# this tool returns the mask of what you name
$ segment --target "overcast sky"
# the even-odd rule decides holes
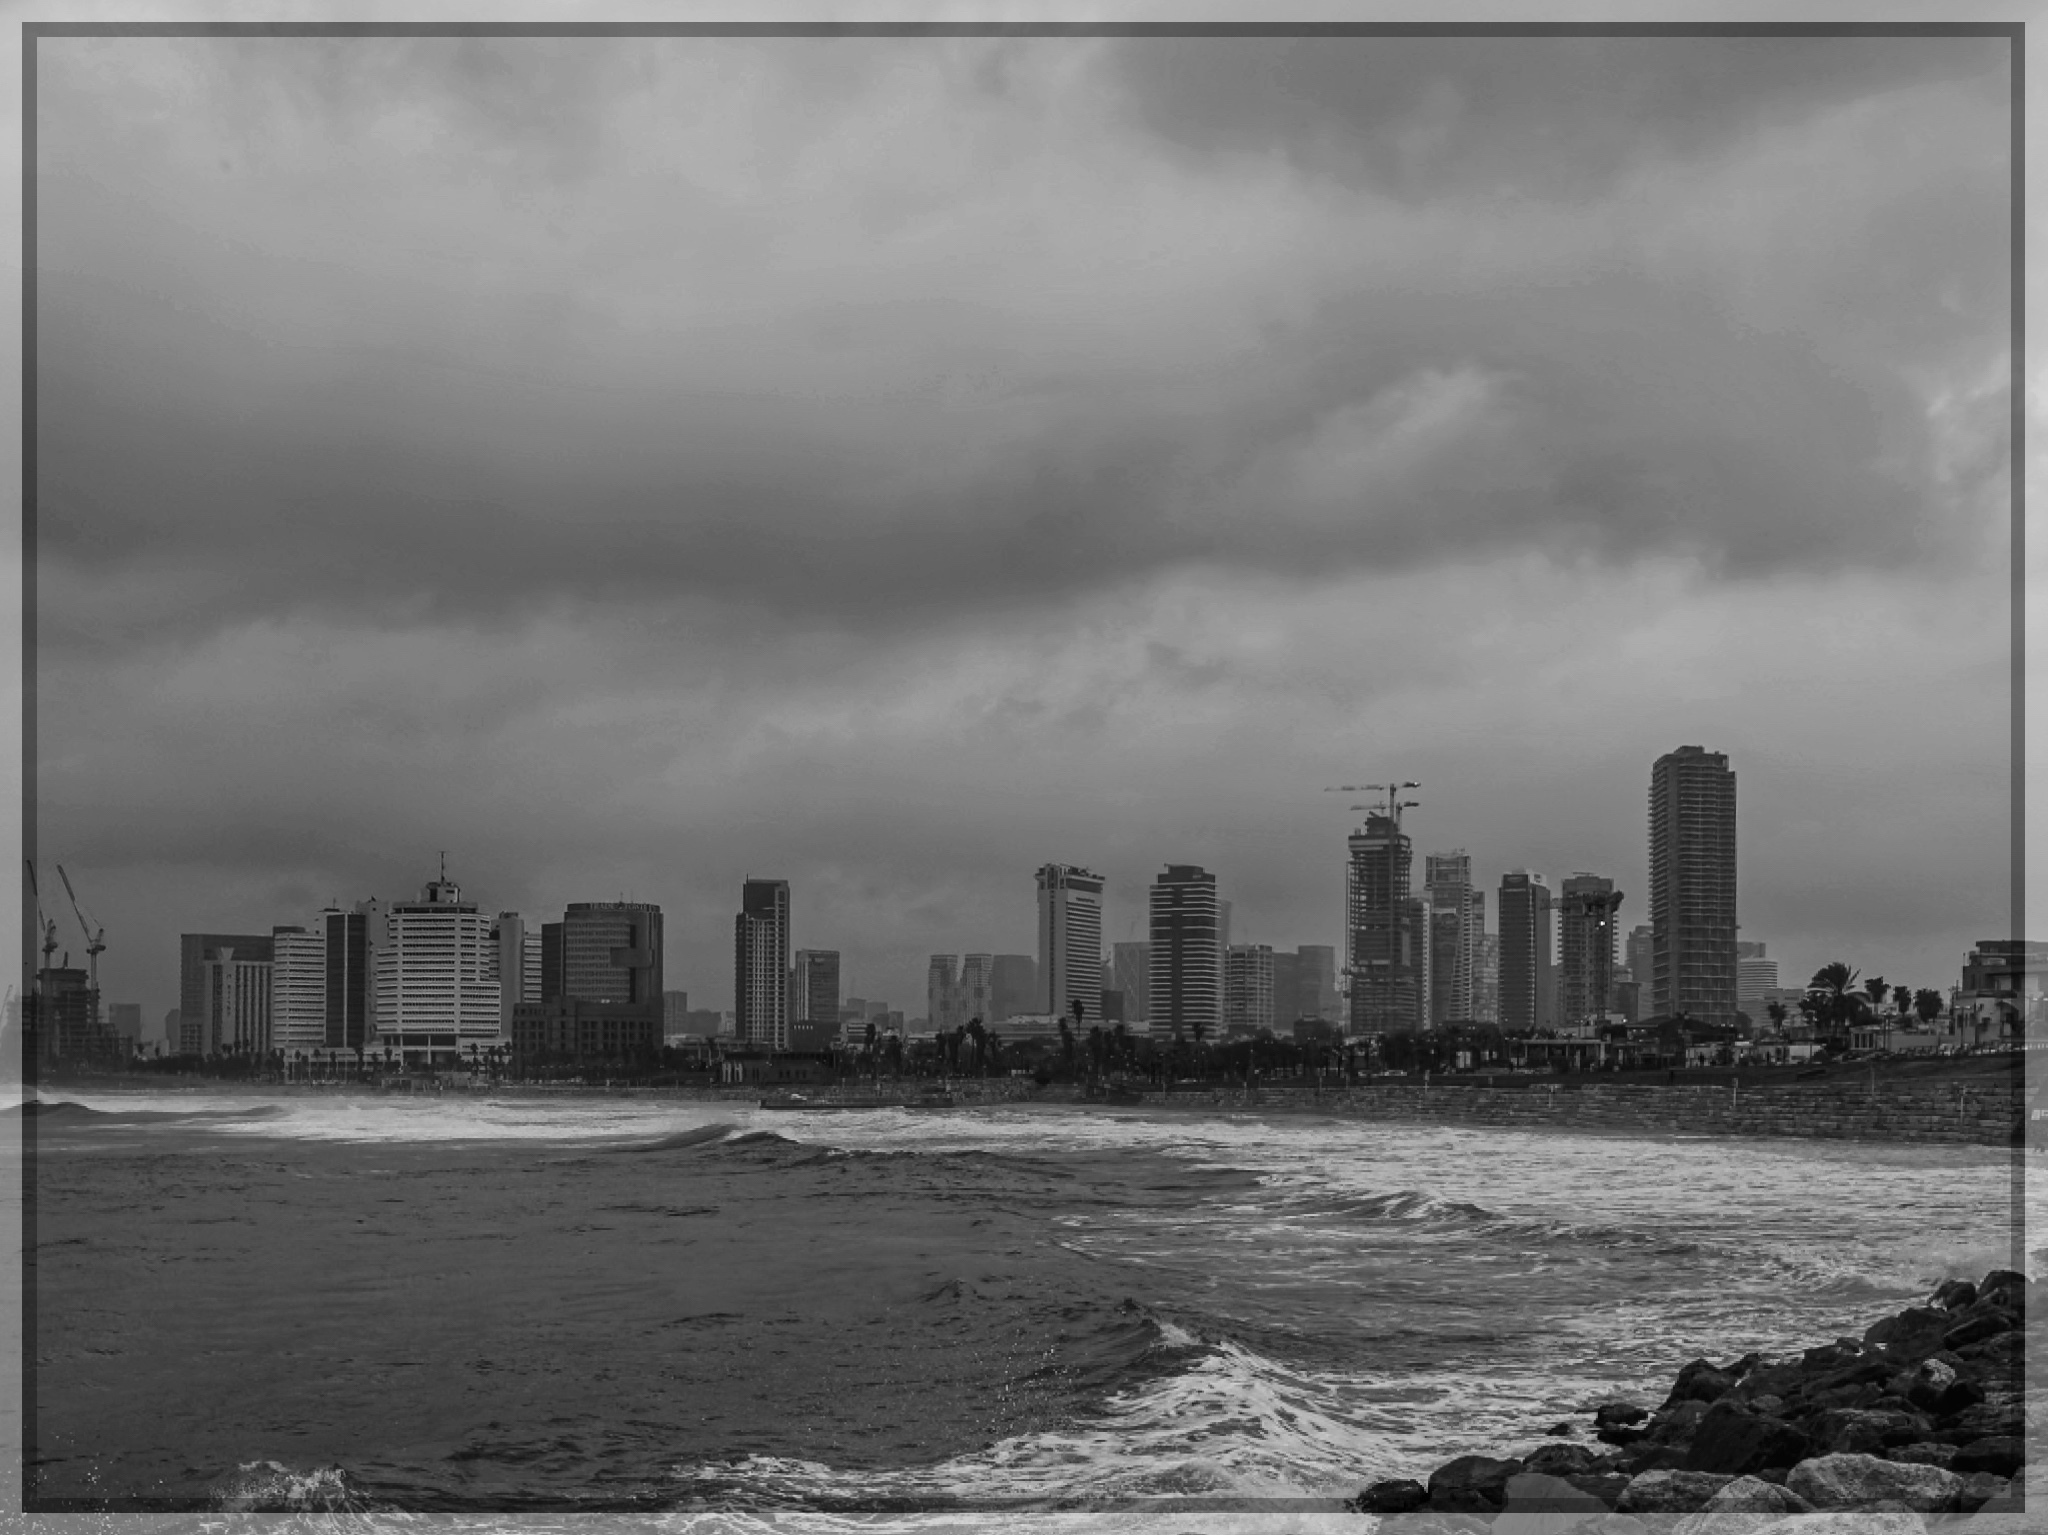
[[[329,898],[411,897],[443,851],[469,897],[552,921],[566,901],[635,897],[665,908],[669,986],[730,1006],[732,915],[746,874],[790,879],[797,944],[842,950],[846,989],[922,1014],[929,953],[1035,949],[1034,867],[1065,860],[1108,876],[1106,941],[1143,936],[1144,887],[1168,860],[1216,870],[1243,940],[1337,944],[1350,797],[1324,786],[1413,777],[1416,855],[1466,848],[1491,895],[1505,869],[1606,873],[1624,890],[1623,926],[1647,921],[1645,802],[1653,759],[1686,742],[1728,753],[1739,776],[1742,927],[1798,982],[1827,959],[1945,990],[1970,943],[2009,924],[2009,55],[2004,40],[45,40],[39,75],[39,858],[66,866],[107,935],[104,995],[143,1003],[151,1032],[176,1000],[178,933],[307,921]]]

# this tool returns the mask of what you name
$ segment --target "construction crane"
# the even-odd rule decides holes
[[[33,864],[25,859],[32,895],[36,902],[37,920],[42,937],[41,950],[43,957],[42,971],[51,969],[50,958],[58,949],[55,918],[46,918],[40,905],[40,894]],[[39,976],[38,991],[41,989]]]
[[[96,1026],[98,1022],[99,992],[97,981],[97,958],[106,949],[103,926],[96,931],[80,907],[70,880],[60,863],[57,868],[73,907],[74,913],[87,940],[89,1005],[93,1013],[92,1023]]]

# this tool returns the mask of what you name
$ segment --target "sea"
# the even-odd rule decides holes
[[[2014,1152],[1980,1147],[1456,1127],[1319,1114],[1045,1105],[795,1113],[683,1097],[43,1091],[32,1109],[0,1099],[26,1143],[33,1251],[27,1474],[35,1507],[177,1514],[334,1513],[356,1527],[592,1528],[866,1530],[1011,1529],[1316,1530],[1370,1481],[1426,1473],[1452,1456],[1590,1438],[1590,1409],[1618,1399],[1655,1407],[1683,1363],[1827,1343],[1925,1295],[1941,1279],[2048,1261],[2022,1242]]]

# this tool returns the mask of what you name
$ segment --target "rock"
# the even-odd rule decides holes
[[[1626,1467],[1633,1476],[1652,1470],[1685,1469],[1687,1447],[1675,1445],[1659,1445],[1647,1442],[1633,1448]]]
[[[2027,1295],[2032,1287],[2032,1281],[2023,1274],[2009,1270],[1997,1270],[1990,1273],[1977,1287],[1979,1301],[1995,1297],[2014,1310],[2024,1312]]]
[[[2019,1403],[2011,1401],[1988,1401],[1965,1409],[1945,1425],[1949,1433],[1962,1436],[1949,1441],[1961,1446],[1979,1438],[2024,1436],[2025,1431],[2024,1411]]]
[[[1935,1466],[1883,1460],[1862,1454],[1835,1454],[1803,1461],[1792,1469],[1786,1487],[1820,1510],[1864,1508],[1891,1502],[1924,1514],[1952,1510],[1963,1484],[1961,1476]]]
[[[1862,1340],[1867,1346],[1882,1350],[1893,1359],[1900,1361],[1921,1359],[1942,1346],[1943,1335],[1956,1323],[1948,1312],[1930,1307],[1917,1307],[1879,1321],[1866,1330]]]
[[[1408,1512],[1422,1508],[1428,1499],[1428,1489],[1421,1483],[1408,1478],[1378,1481],[1364,1489],[1350,1504],[1354,1511],[1364,1513],[1395,1513]]]
[[[1561,1477],[1569,1474],[1589,1472],[1594,1468],[1595,1458],[1591,1451],[1580,1445],[1547,1443],[1527,1452],[1520,1457],[1527,1471],[1553,1477]]]
[[[2003,1307],[1993,1307],[1986,1309],[1972,1307],[1972,1312],[1942,1335],[1941,1344],[1944,1349],[1958,1350],[1996,1335],[2014,1330],[2021,1322],[2018,1314]]]
[[[1787,1397],[1802,1389],[1807,1383],[1797,1356],[1791,1358],[1763,1359],[1745,1373],[1734,1393],[1752,1401],[1768,1396]]]
[[[1952,1312],[1962,1310],[1973,1304],[1977,1298],[1977,1288],[1972,1282],[1965,1280],[1949,1280],[1938,1287],[1929,1301],[1930,1306]]]
[[[1948,1469],[1959,1449],[1954,1445],[1923,1441],[1887,1450],[1886,1458],[1900,1463],[1932,1465]]]
[[[2021,1438],[2013,1436],[1996,1436],[1977,1439],[1961,1447],[1950,1464],[1950,1470],[1960,1475],[1987,1472],[2006,1479],[2012,1477],[2025,1462]]]
[[[1834,1511],[1804,1515],[1780,1527],[1788,1535],[1927,1535],[1927,1525],[1919,1514],[1900,1511]]]
[[[1802,1513],[1812,1511],[1810,1504],[1783,1486],[1746,1476],[1734,1479],[1714,1494],[1704,1506],[1703,1512],[1757,1512]]]
[[[1713,1495],[1735,1478],[1729,1476],[1679,1469],[1659,1469],[1641,1473],[1632,1479],[1615,1505],[1617,1511],[1624,1513],[1697,1513]]]
[[[1594,1424],[1597,1429],[1603,1429],[1627,1427],[1643,1423],[1650,1415],[1647,1410],[1634,1404],[1618,1402],[1601,1405],[1595,1412]]]
[[[1703,1357],[1689,1363],[1682,1368],[1664,1405],[1668,1409],[1691,1400],[1709,1404],[1723,1395],[1738,1382],[1735,1375],[1714,1365]]]
[[[1525,1469],[1520,1461],[1468,1454],[1454,1459],[1431,1474],[1428,1485],[1429,1506],[1435,1510],[1484,1513],[1501,1509],[1507,1480]]]
[[[1509,1512],[1569,1512],[1605,1514],[1610,1507],[1598,1498],[1558,1477],[1526,1471],[1509,1477],[1504,1487],[1504,1507]]]
[[[1617,1513],[1608,1515],[1586,1527],[1590,1535],[1649,1535],[1648,1528],[1643,1522],[1631,1516]]]
[[[1613,1508],[1632,1479],[1628,1474],[1589,1472],[1569,1474],[1562,1478],[1581,1491],[1599,1500],[1605,1507]]]
[[[1618,1425],[1596,1429],[1595,1437],[1601,1442],[1619,1447],[1632,1445],[1647,1438],[1645,1429]]]
[[[1916,1407],[1939,1417],[1953,1414],[1984,1400],[1984,1392],[1976,1382],[1961,1375],[1953,1365],[1937,1357],[1929,1357],[1909,1372],[1899,1393]]]
[[[2007,1494],[2012,1484],[2008,1478],[1984,1470],[1968,1475],[1958,1496],[1958,1508],[1965,1513],[1974,1512],[1988,1503]]]
[[[1814,1449],[1820,1453],[1871,1453],[1890,1445],[1915,1443],[1932,1429],[1932,1423],[1923,1415],[1900,1412],[1885,1412],[1856,1409],[1831,1409],[1820,1414],[1807,1425],[1807,1433]]]
[[[1955,1352],[1957,1363],[1971,1369],[1982,1379],[2006,1378],[2017,1386],[2024,1362],[2025,1336],[2021,1329],[2016,1328],[1964,1346]]]
[[[1545,1432],[1554,1437],[1560,1437],[1572,1435],[1576,1432],[1575,1426],[1568,1422],[1561,1422],[1551,1426]]]
[[[1780,1419],[1757,1414],[1726,1398],[1709,1408],[1694,1432],[1684,1464],[1687,1471],[1739,1476],[1770,1466],[1796,1464],[1809,1454],[1812,1446],[1806,1434]]]
[[[1663,1445],[1688,1441],[1709,1408],[1709,1402],[1705,1399],[1695,1397],[1682,1400],[1658,1413],[1651,1420],[1646,1431],[1651,1439]]]

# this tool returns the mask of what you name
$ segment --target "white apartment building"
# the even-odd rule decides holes
[[[273,928],[271,1000],[272,1048],[283,1051],[288,1061],[301,1051],[311,1055],[325,1045],[326,1015],[326,941],[324,928],[309,929],[295,926],[281,926]]]
[[[408,1066],[451,1067],[469,1060],[471,1046],[480,1051],[502,1043],[503,1007],[495,920],[461,899],[460,887],[442,878],[424,886],[419,902],[391,904],[386,915],[386,942],[375,952],[375,1054],[389,1049]]]

